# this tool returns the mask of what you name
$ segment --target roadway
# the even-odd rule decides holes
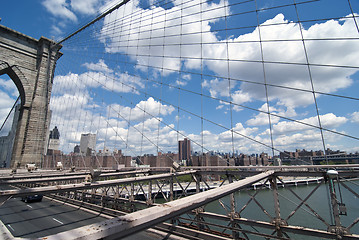
[[[14,237],[27,238],[38,238],[47,236],[81,227],[106,220],[113,217],[106,216],[102,216],[97,213],[89,211],[86,211],[78,207],[66,204],[44,197],[41,202],[24,203],[19,196],[5,202],[0,208],[0,220],[11,233]],[[122,239],[125,240],[139,239],[144,240],[167,239],[179,239],[174,236],[169,237],[167,236],[153,231],[151,232],[147,232],[143,231]],[[1,190],[9,189],[9,187],[4,185],[0,187]]]
[[[96,214],[84,211],[78,208],[71,207],[61,203],[44,198],[42,202],[25,203],[19,198],[15,198],[8,201],[0,207],[0,219],[3,223],[13,235],[15,237],[20,237],[37,238],[46,236],[69,230],[90,224],[102,221],[107,219]]]

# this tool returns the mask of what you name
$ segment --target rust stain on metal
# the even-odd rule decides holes
[[[127,219],[119,219],[116,221],[121,222],[132,222],[135,220],[129,219],[125,218]]]
[[[166,203],[162,204],[159,206],[164,207],[171,208],[172,206]]]

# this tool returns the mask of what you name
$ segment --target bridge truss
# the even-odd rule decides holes
[[[332,175],[328,168],[313,166],[240,168],[232,169],[218,167],[194,169],[185,169],[175,172],[164,169],[135,170],[103,173],[91,182],[85,180],[86,174],[63,173],[59,175],[44,173],[39,176],[23,176],[28,179],[10,179],[2,178],[1,185],[11,185],[19,189],[0,191],[3,201],[12,197],[39,194],[90,210],[100,212],[109,216],[109,220],[49,236],[45,239],[118,239],[146,229],[151,228],[190,239],[296,239],[301,235],[321,239],[359,239],[358,225],[359,219],[355,211],[357,203],[345,205],[346,200],[358,198],[357,171],[352,165],[336,166],[337,170],[337,175]],[[303,184],[314,185],[307,193],[298,192]],[[3,239],[12,239],[12,235],[2,226]],[[317,203],[328,206],[325,211],[319,207]]]

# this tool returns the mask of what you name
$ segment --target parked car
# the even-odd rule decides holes
[[[34,202],[38,202],[42,201],[43,196],[39,194],[34,194],[36,195],[30,195],[22,197],[21,200],[25,202],[25,203]]]

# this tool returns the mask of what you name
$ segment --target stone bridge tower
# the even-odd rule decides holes
[[[14,82],[19,92],[21,100],[21,105],[14,143],[12,152],[11,167],[23,166],[28,163],[34,163],[38,166],[41,166],[43,156],[46,150],[46,143],[51,115],[49,105],[53,78],[56,62],[62,54],[58,51],[62,48],[52,41],[43,37],[37,40],[8,28],[0,25],[0,75],[7,74]]]

